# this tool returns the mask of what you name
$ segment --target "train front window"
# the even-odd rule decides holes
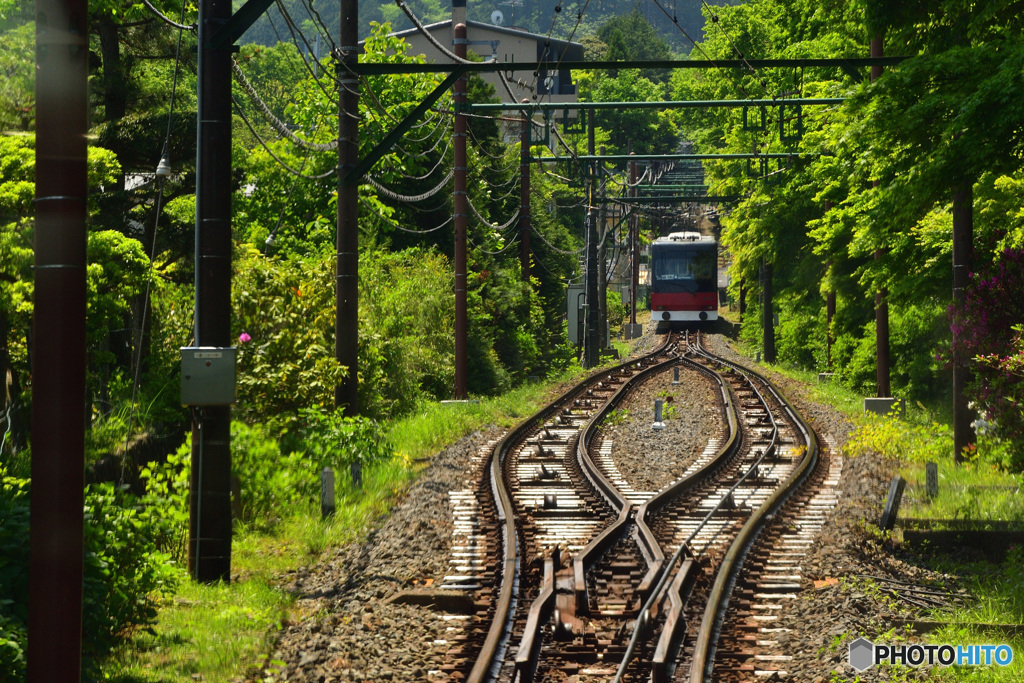
[[[656,249],[653,255],[652,273],[654,281],[654,291],[663,293],[681,292],[714,291],[717,284],[717,274],[716,253],[711,250]]]

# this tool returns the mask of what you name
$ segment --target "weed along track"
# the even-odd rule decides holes
[[[453,546],[451,562],[456,571],[445,579],[444,589],[462,592],[475,607],[439,674],[457,681],[667,681],[748,680],[772,674],[771,654],[760,669],[745,657],[756,610],[773,611],[774,603],[791,594],[793,563],[835,493],[816,493],[805,485],[833,484],[838,474],[817,468],[817,442],[811,430],[766,379],[705,351],[697,334],[668,335],[655,352],[591,377],[507,434],[481,464],[479,486],[461,499],[455,532],[466,540]],[[701,443],[666,451],[664,434],[641,409],[657,387],[665,401],[698,395],[703,406],[691,405],[686,410],[704,414]],[[680,415],[667,410],[669,423]],[[770,640],[758,632],[754,640]]]

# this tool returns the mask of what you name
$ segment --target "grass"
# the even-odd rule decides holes
[[[976,599],[963,607],[949,608],[937,611],[933,614],[934,619],[950,624],[928,636],[928,641],[937,644],[1009,644],[1016,655],[1010,666],[958,666],[934,670],[936,680],[987,683],[999,683],[1024,680],[1024,637],[988,630],[978,624],[1024,624],[1024,554],[1019,547],[1011,550],[1006,560],[999,564],[980,562],[963,563],[942,559],[935,562],[935,569],[965,577],[967,588]]]

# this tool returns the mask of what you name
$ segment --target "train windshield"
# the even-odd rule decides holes
[[[669,248],[654,249],[652,268],[653,282],[653,291],[662,293],[681,292],[702,292],[717,291],[717,262],[715,249]]]

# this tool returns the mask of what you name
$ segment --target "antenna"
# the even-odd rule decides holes
[[[499,10],[494,10],[491,14],[491,23],[497,26],[501,26],[504,22],[504,18],[503,13]]]

